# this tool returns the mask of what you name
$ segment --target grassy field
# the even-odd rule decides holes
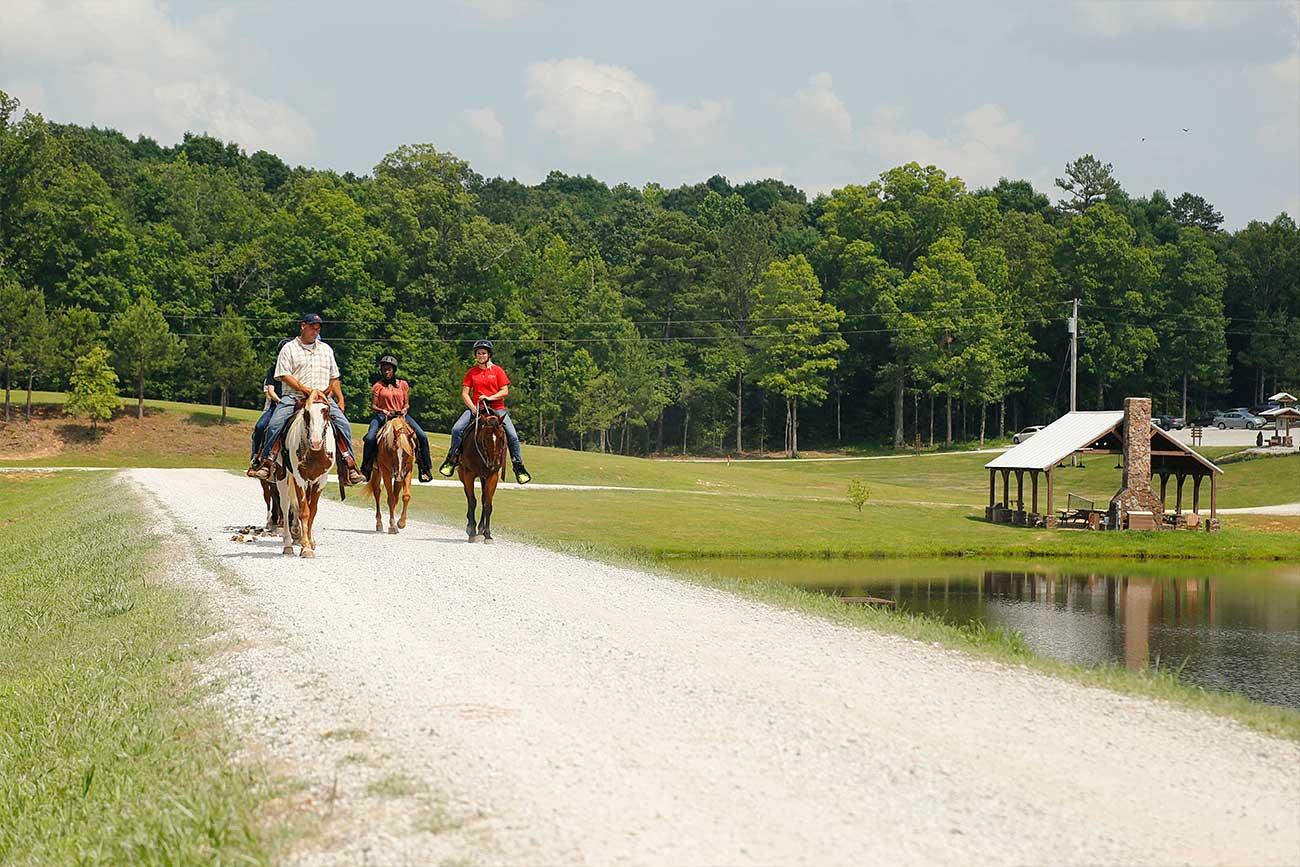
[[[193,597],[157,581],[161,565],[157,543],[147,535],[145,518],[106,474],[48,475],[0,473],[0,561],[8,564],[0,574],[0,849],[0,864],[268,864],[272,850],[258,823],[258,811],[272,794],[266,779],[256,768],[233,761],[234,750],[189,671],[205,627],[195,618]]]
[[[654,491],[564,491],[535,489],[502,492],[497,528],[545,542],[615,554],[661,557],[770,556],[936,556],[940,555],[1182,557],[1223,559],[1300,557],[1300,518],[1225,515],[1223,533],[1098,533],[1039,530],[990,525],[981,519],[988,496],[986,462],[991,455],[964,452],[836,461],[767,461],[701,462],[646,459],[526,446],[528,463],[536,482],[650,488]],[[244,467],[252,410],[231,410],[233,424],[219,425],[219,408],[147,401],[150,413],[142,423],[130,416],[116,418],[102,437],[84,438],[84,425],[53,417],[30,426],[18,422],[0,428],[0,454],[24,457],[0,465],[193,466]],[[1225,508],[1276,504],[1300,499],[1300,455],[1233,462],[1220,482],[1219,505]],[[1062,503],[1068,491],[1105,502],[1115,492],[1120,476],[1113,459],[1093,457],[1082,466],[1057,468],[1056,489]],[[416,487],[415,509],[459,524],[464,500],[457,490]],[[49,426],[62,426],[69,441],[57,452],[41,457],[9,444],[25,437],[47,443],[58,434]],[[861,514],[847,501],[846,488],[853,477],[870,485],[870,499]],[[38,393],[53,415],[61,395]],[[446,435],[432,434],[434,453],[446,450]],[[1206,449],[1207,456],[1221,458],[1229,449]],[[66,430],[71,427],[83,432],[80,441]]]

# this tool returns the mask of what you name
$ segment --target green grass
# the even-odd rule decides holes
[[[160,550],[128,494],[103,475],[0,477],[0,561],[9,564],[0,575],[0,850],[0,864],[268,864],[273,848],[257,816],[274,795],[269,779],[255,767],[234,760],[235,748],[189,671],[198,654],[195,643],[206,632],[189,594],[159,582]]]

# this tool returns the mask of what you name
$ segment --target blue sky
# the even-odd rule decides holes
[[[882,2],[587,2],[583,0],[443,0],[439,2],[162,2],[158,0],[0,0],[0,87],[52,119],[106,125],[172,142],[188,128],[275,151],[292,162],[364,173],[401,143],[430,142],[468,159],[479,172],[536,181],[552,168],[640,185],[651,179],[671,186],[721,173],[735,181],[774,175],[813,193],[868,179],[907,159],[933,163],[977,186],[1023,176],[1047,192],[1067,161],[1087,151],[1110,163],[1130,193],[1194,191],[1213,201],[1233,228],[1286,211],[1300,217],[1300,0],[1091,0],[1044,2],[886,0]]]

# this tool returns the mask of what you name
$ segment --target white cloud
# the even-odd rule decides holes
[[[823,72],[814,75],[810,78],[806,87],[798,89],[793,96],[782,102],[796,128],[807,137],[846,145],[852,137],[852,118],[844,104],[834,92],[832,78],[829,73]]]
[[[960,116],[947,136],[935,136],[923,130],[907,127],[900,109],[888,106],[877,109],[861,138],[868,151],[889,166],[911,161],[938,166],[950,175],[960,176],[970,186],[995,183],[1001,176],[1016,176],[1019,159],[1031,149],[1033,141],[1018,122],[1011,120],[999,104],[984,104]]]
[[[1074,3],[1075,18],[1086,32],[1108,37],[1119,37],[1130,33],[1168,30],[1197,31],[1209,31],[1246,12],[1242,7],[1248,5],[1234,0],[1110,0],[1080,0]]]
[[[587,157],[606,150],[630,156],[646,153],[665,133],[667,146],[677,149],[701,149],[719,140],[731,108],[726,101],[705,100],[694,106],[661,101],[653,87],[626,68],[574,57],[531,64],[526,71],[526,99],[532,108],[535,123],[542,132],[562,141],[574,155]]]
[[[39,98],[46,111],[57,111],[69,120],[113,126],[130,135],[142,132],[166,143],[179,139],[185,131],[204,132],[235,141],[250,150],[264,148],[296,161],[310,155],[315,137],[308,119],[280,101],[260,96],[243,84],[233,70],[243,68],[247,54],[228,33],[229,16],[218,14],[181,24],[171,20],[158,0],[6,0],[4,26],[0,28],[0,75],[8,77],[17,73],[41,80],[44,89]]]
[[[499,23],[524,18],[542,9],[542,3],[537,0],[457,0],[457,4],[478,20],[490,23]]]
[[[505,140],[504,127],[494,111],[490,108],[476,108],[462,112],[462,119],[478,136],[488,157],[494,160],[499,160],[503,158],[505,151]]]

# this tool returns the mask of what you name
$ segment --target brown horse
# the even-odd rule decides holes
[[[277,486],[274,481],[260,480],[264,502],[267,509],[267,515],[265,526],[268,530],[281,528],[283,519],[283,512],[279,498]]]
[[[411,477],[414,468],[416,448],[414,431],[401,415],[386,421],[380,431],[377,440],[377,455],[375,465],[368,482],[368,488],[375,501],[376,533],[384,530],[380,506],[380,495],[381,483],[386,492],[389,510],[389,534],[395,534],[406,525],[410,494]],[[402,501],[401,519],[395,520],[395,507],[400,494]]]
[[[471,543],[481,540],[488,544],[492,542],[491,527],[492,501],[497,484],[505,475],[504,465],[507,446],[507,440],[503,421],[488,409],[485,402],[480,402],[479,409],[462,444],[458,471],[467,499],[467,534]],[[480,521],[475,525],[476,500],[474,487],[476,480],[481,480],[483,505]]]

